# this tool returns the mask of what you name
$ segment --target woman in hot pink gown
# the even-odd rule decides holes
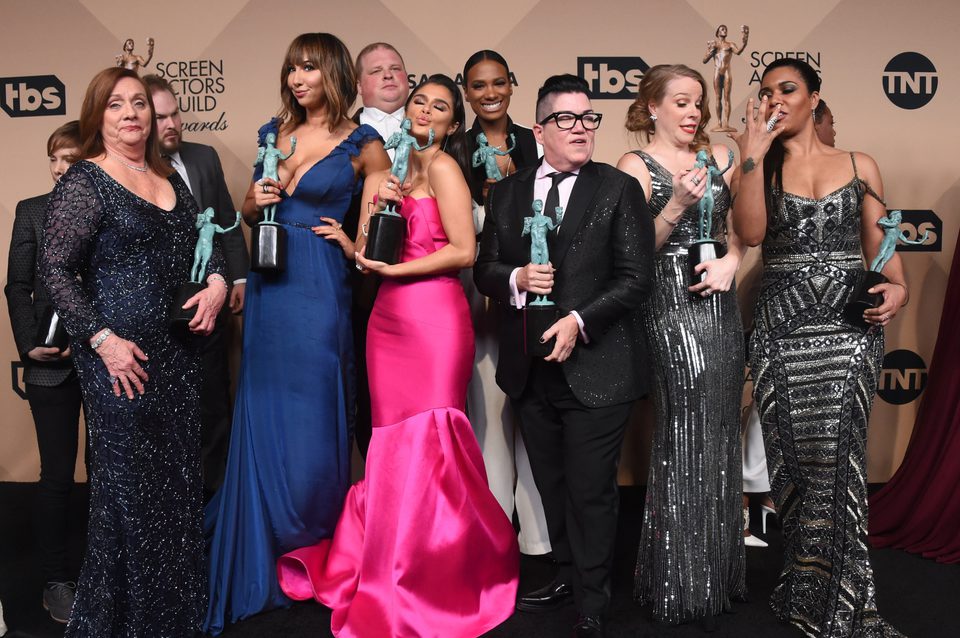
[[[457,271],[473,264],[475,243],[465,158],[464,111],[459,89],[448,77],[435,74],[417,88],[408,101],[406,115],[412,122],[411,133],[422,147],[432,127],[436,138],[424,151],[411,151],[407,181],[403,186],[388,173],[368,177],[363,202],[390,200],[404,194],[399,211],[406,221],[407,232],[400,263],[391,265],[358,257],[358,265],[384,276],[369,323],[367,349],[374,429],[367,458],[365,479],[351,488],[333,538],[286,554],[277,562],[281,589],[294,600],[313,597],[332,609],[332,632],[340,638],[434,637],[469,638],[478,636],[507,619],[514,610],[518,572],[518,548],[514,529],[489,490],[481,453],[463,409],[474,356],[474,336],[468,306]]]

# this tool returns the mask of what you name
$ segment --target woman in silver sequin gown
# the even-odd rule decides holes
[[[708,167],[723,169],[729,163],[727,147],[710,144],[704,130],[709,118],[702,75],[686,67],[660,65],[646,72],[638,95],[627,116],[627,129],[645,133],[650,142],[643,150],[625,154],[617,166],[639,179],[655,217],[657,253],[655,265],[656,287],[640,313],[653,367],[656,424],[635,583],[635,595],[643,604],[652,603],[654,619],[674,624],[700,619],[709,622],[745,595],[741,499],[741,461],[739,408],[744,368],[743,334],[733,281],[743,254],[739,241],[725,230],[731,195],[726,181],[733,172],[711,179],[714,202],[712,238],[730,245],[726,257],[705,262],[703,282],[689,286],[687,247],[698,239],[698,204],[709,182],[707,169],[692,170],[698,149],[711,149]]]
[[[820,79],[812,67],[796,60],[780,60],[768,66],[763,75],[759,110],[755,113],[750,99],[746,130],[738,141],[743,161],[733,222],[744,241],[751,245],[763,244],[764,275],[755,316],[756,326],[751,347],[756,399],[764,430],[771,489],[783,527],[785,551],[784,567],[770,602],[776,616],[795,625],[809,636],[837,638],[901,636],[877,614],[873,576],[867,549],[867,499],[865,454],[868,420],[881,366],[884,326],[907,299],[902,267],[896,254],[883,271],[891,282],[874,287],[884,297],[880,307],[865,312],[866,325],[854,325],[843,316],[843,309],[863,272],[863,255],[870,261],[876,256],[883,234],[876,221],[885,214],[880,173],[874,161],[864,154],[836,150],[817,140],[812,113],[818,102]]]

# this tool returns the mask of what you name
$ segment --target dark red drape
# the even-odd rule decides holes
[[[935,350],[928,372],[928,381],[903,463],[889,482],[870,499],[869,534],[874,547],[895,547],[946,563],[960,563],[960,242],[957,243],[947,287]]]

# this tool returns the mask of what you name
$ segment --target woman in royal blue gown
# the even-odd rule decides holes
[[[278,275],[248,274],[242,360],[225,481],[206,511],[206,526],[210,539],[210,601],[204,629],[217,635],[225,625],[267,609],[291,604],[278,587],[275,564],[281,554],[332,535],[349,482],[349,450],[354,380],[348,273],[355,247],[340,226],[353,197],[362,189],[362,176],[390,166],[378,134],[368,126],[357,126],[347,118],[357,87],[350,53],[340,40],[329,34],[302,34],[291,43],[283,64],[280,115],[260,129],[260,143],[272,131],[279,149],[286,155],[295,136],[296,152],[280,164],[278,181],[263,177],[258,168],[242,209],[248,224],[261,220],[264,207],[276,204],[276,221],[285,228],[287,239],[286,270]]]

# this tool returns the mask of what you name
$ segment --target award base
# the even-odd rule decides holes
[[[558,320],[559,310],[551,301],[549,305],[536,305],[528,304],[523,310],[523,340],[524,354],[528,356],[542,358],[550,355],[554,347],[555,337],[541,344],[540,339],[543,333]]]
[[[377,213],[372,215],[368,223],[368,233],[364,257],[369,260],[383,262],[389,264],[395,264],[399,262],[406,229],[406,220],[398,214]]]
[[[191,297],[199,292],[205,287],[204,284],[193,282],[186,282],[180,286],[177,290],[170,308],[168,320],[168,324],[172,330],[178,330],[187,331],[189,322],[196,316],[197,306],[186,309],[182,307]]]
[[[251,270],[266,275],[284,272],[286,259],[286,230],[279,225],[274,223],[262,222],[253,228],[251,234]]]
[[[55,311],[52,306],[48,306],[43,313],[42,318],[38,327],[38,331],[35,342],[38,347],[56,348],[62,352],[69,347],[69,336]]]
[[[690,285],[695,285],[701,283],[706,277],[706,272],[702,271],[699,273],[695,272],[695,268],[700,264],[707,261],[717,259],[725,256],[726,252],[723,244],[715,240],[709,239],[694,242],[688,248],[688,257],[689,277]]]
[[[867,292],[870,288],[888,281],[886,277],[879,272],[867,270],[859,283],[855,288],[850,300],[844,307],[844,315],[853,325],[864,326],[868,325],[863,318],[863,313],[868,309],[878,307],[882,302],[883,298],[881,294],[871,294]]]

